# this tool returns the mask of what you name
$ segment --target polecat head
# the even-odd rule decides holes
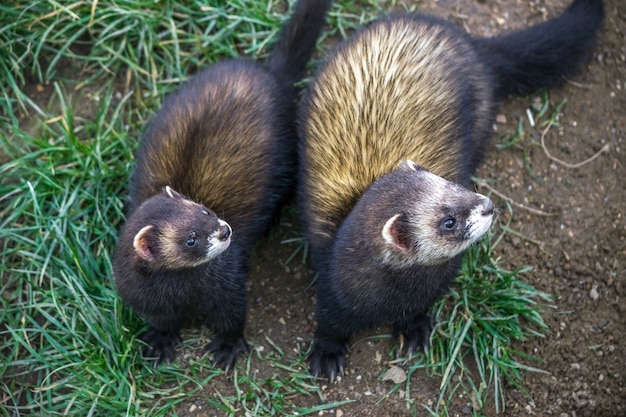
[[[425,265],[436,265],[449,260],[461,253],[485,234],[491,225],[494,213],[494,206],[490,199],[436,175],[410,161],[403,161],[397,169],[379,179],[364,195],[373,194],[375,199],[367,198],[364,204],[371,204],[373,209],[378,211],[377,222],[374,226],[379,228],[380,252],[384,263],[397,266],[418,264]]]
[[[196,267],[211,260],[228,248],[232,232],[229,224],[220,219],[214,212],[174,191],[168,186],[160,193],[146,200],[129,218],[127,228],[129,232],[134,234],[132,247],[137,258],[152,269],[179,269]]]

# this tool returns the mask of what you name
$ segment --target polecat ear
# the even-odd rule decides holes
[[[177,199],[184,198],[184,196],[171,188],[170,186],[166,186],[164,189],[164,192],[171,198]]]
[[[389,218],[383,227],[382,232],[383,239],[396,250],[405,251],[409,250],[408,237],[406,231],[406,227],[401,220],[402,214],[397,214],[390,218]]]
[[[410,160],[403,160],[398,164],[398,169],[400,169],[408,171],[421,171],[426,169]]]
[[[154,254],[152,249],[153,245],[152,239],[154,235],[150,232],[154,227],[153,225],[149,225],[142,228],[135,236],[133,241],[133,245],[136,253],[139,257],[149,262],[154,261]]]

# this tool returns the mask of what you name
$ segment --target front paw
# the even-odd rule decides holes
[[[434,326],[432,317],[429,315],[423,315],[412,321],[412,322],[394,326],[394,334],[399,340],[399,347],[396,357],[402,357],[404,349],[406,348],[407,356],[411,356],[417,351],[421,350],[425,353],[427,352],[430,344],[430,334]]]
[[[344,375],[345,369],[346,355],[349,349],[348,342],[327,342],[322,344],[316,339],[312,350],[308,357],[309,363],[309,369],[311,374],[316,377],[322,376],[328,378],[332,384],[338,375]]]
[[[240,354],[249,353],[249,348],[243,336],[232,338],[228,338],[220,334],[216,334],[212,340],[207,346],[207,353],[214,353],[213,365],[222,368],[226,372],[233,368],[237,358]]]
[[[139,339],[143,341],[146,345],[143,349],[142,353],[144,358],[154,361],[154,367],[158,366],[160,363],[165,362],[168,364],[175,360],[176,356],[176,347],[182,342],[179,334],[175,332],[162,332],[155,329],[150,329],[139,336]]]

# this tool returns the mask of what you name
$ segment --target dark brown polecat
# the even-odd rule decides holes
[[[292,191],[297,166],[296,91],[294,84],[304,76],[307,63],[314,50],[330,1],[299,0],[271,53],[267,67],[249,60],[229,60],[212,65],[194,76],[168,97],[146,128],[136,155],[136,165],[131,178],[126,223],[120,235],[113,262],[116,286],[120,297],[150,324],[150,329],[139,337],[145,342],[144,356],[156,358],[155,363],[174,360],[182,326],[195,322],[206,325],[215,332],[206,350],[214,354],[214,364],[228,369],[232,367],[238,355],[249,350],[244,336],[246,309],[246,282],[251,252],[257,240],[267,229],[285,197]]]
[[[512,93],[530,93],[537,89],[555,86],[574,73],[592,44],[603,17],[602,0],[577,0],[561,15],[534,27],[491,38],[474,38],[447,22],[420,14],[397,14],[380,18],[337,47],[323,62],[309,87],[301,113],[300,155],[301,163],[299,198],[303,224],[317,273],[317,329],[309,358],[311,373],[335,379],[337,373],[343,373],[349,339],[354,333],[385,323],[392,324],[395,336],[401,336],[410,352],[428,345],[432,324],[427,310],[448,291],[457,275],[464,250],[486,232],[493,218],[493,204],[487,199],[464,188],[483,159],[494,120],[497,101]]]

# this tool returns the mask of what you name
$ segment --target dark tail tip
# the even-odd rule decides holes
[[[477,50],[485,63],[490,66],[496,79],[496,93],[498,97],[504,97],[510,94],[529,94],[539,89],[557,87],[568,77],[575,75],[595,43],[596,36],[604,17],[603,0],[575,0],[561,15],[531,27],[493,38],[475,38],[474,42]]]
[[[315,49],[318,38],[326,20],[326,14],[332,2],[331,0],[298,0],[293,9],[292,14],[288,22],[282,29],[278,40],[274,46],[268,62],[270,71],[274,74],[280,82],[290,88],[306,74],[306,66]]]

